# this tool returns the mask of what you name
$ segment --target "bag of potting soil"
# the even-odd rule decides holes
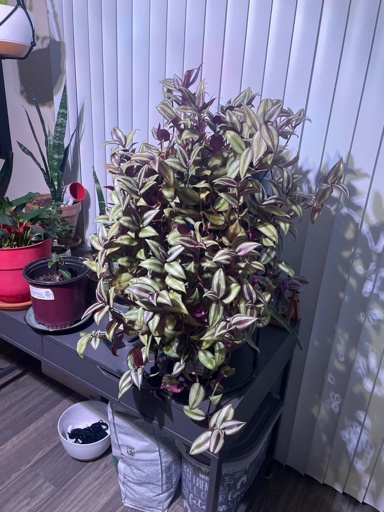
[[[142,419],[124,413],[116,406],[110,403],[108,409],[111,437],[112,454],[117,462],[118,479],[122,497],[123,505],[147,512],[164,512],[168,509],[179,483],[181,475],[181,461],[180,454],[171,437],[165,434],[155,425]]]

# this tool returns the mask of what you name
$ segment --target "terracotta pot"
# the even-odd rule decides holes
[[[39,277],[55,273],[54,267],[48,268],[48,263],[51,258],[43,258],[31,263],[24,268],[23,272],[23,276],[29,283],[34,316],[37,323],[53,329],[58,329],[70,326],[80,320],[87,307],[87,277],[89,270],[83,263],[81,259],[76,257],[71,256],[69,257],[64,257],[65,263],[63,269],[75,274],[73,278],[62,281],[46,282],[39,280]]]
[[[32,28],[25,11],[19,6],[13,13],[0,27],[0,55],[9,58],[24,58],[28,51],[29,51],[33,36]],[[14,10],[14,6],[0,5],[0,23]],[[28,11],[32,24],[34,23],[34,16],[32,12]]]
[[[73,228],[70,236],[74,236],[78,219],[81,209],[82,202],[77,202],[70,205],[66,205],[61,207],[61,211],[63,219],[70,224]],[[48,201],[51,201],[51,194],[37,194],[37,196]],[[38,208],[34,204],[28,203],[25,208],[27,212],[34,208]]]
[[[28,282],[23,278],[22,273],[23,267],[29,263],[43,257],[49,256],[51,252],[52,240],[48,239],[41,242],[28,246],[17,248],[6,248],[0,249],[0,301],[8,303],[22,303],[30,301],[30,295]]]

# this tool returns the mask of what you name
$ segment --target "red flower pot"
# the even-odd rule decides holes
[[[25,265],[40,258],[50,256],[52,244],[52,239],[47,239],[43,241],[29,246],[12,248],[4,248],[0,249],[0,301],[7,303],[22,303],[30,301],[30,295],[28,282],[22,277],[22,271]]]

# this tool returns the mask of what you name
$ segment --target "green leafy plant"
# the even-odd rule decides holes
[[[33,209],[28,212],[24,211],[25,205],[34,197],[35,193],[29,193],[17,199],[11,200],[6,197],[0,197],[0,248],[7,248],[22,247],[34,244],[48,238],[56,238],[61,225],[60,207],[59,203],[53,203],[51,206],[39,209]]]
[[[57,254],[56,252],[52,252],[50,257],[50,261],[48,263],[48,268],[52,268],[54,265],[55,269],[55,280],[58,281],[67,279],[71,279],[71,275],[68,271],[63,268],[62,268],[65,264],[65,260],[63,256],[64,255]]]
[[[38,148],[39,157],[36,157],[31,150],[18,141],[19,147],[26,155],[30,157],[42,173],[45,181],[50,191],[51,195],[53,201],[61,201],[63,192],[64,184],[63,175],[68,160],[69,150],[72,140],[77,130],[77,127],[72,134],[69,143],[65,146],[64,140],[66,132],[68,107],[67,102],[67,91],[66,86],[64,86],[56,121],[53,133],[47,128],[38,103],[36,97],[32,95],[34,103],[39,119],[44,139],[44,147],[41,145],[34,126],[30,117],[26,110],[27,119],[34,139]]]
[[[208,450],[216,454],[223,445],[225,436],[237,433],[244,424],[234,419],[234,409],[230,403],[220,408],[226,378],[241,370],[230,365],[233,353],[247,343],[256,349],[253,340],[255,329],[267,326],[274,315],[296,337],[291,327],[271,304],[276,275],[294,277],[294,270],[280,256],[282,239],[295,231],[295,221],[303,216],[303,209],[310,208],[312,221],[316,220],[325,202],[335,190],[348,193],[342,182],[343,164],[341,160],[322,178],[316,191],[306,192],[307,183],[296,167],[298,157],[291,158],[288,153],[288,142],[305,118],[303,109],[295,114],[279,100],[264,99],[254,106],[256,95],[248,88],[215,111],[211,110],[216,99],[207,97],[203,80],[192,90],[200,70],[196,69],[163,81],[164,100],[157,107],[165,122],[151,131],[159,145],[144,144],[137,150],[133,140],[135,131],[125,134],[116,126],[112,131],[111,163],[106,166],[113,179],[113,188],[110,194],[111,205],[96,220],[100,225],[97,235],[90,235],[91,244],[98,252],[97,259],[86,263],[99,277],[95,303],[85,313],[93,312],[97,324],[108,312],[112,318],[107,324],[105,334],[111,342],[117,333],[139,334],[140,345],[131,349],[127,360],[128,368],[120,380],[119,398],[133,386],[142,388],[158,386],[165,392],[176,395],[187,389],[189,394],[183,412],[193,420],[206,422],[208,429],[192,444],[191,453],[196,454]],[[83,333],[78,343],[78,354],[83,355],[88,343],[97,348],[102,336],[97,332]],[[130,308],[123,316],[112,307],[116,298],[121,296]],[[155,369],[155,377],[143,378],[151,364]]]

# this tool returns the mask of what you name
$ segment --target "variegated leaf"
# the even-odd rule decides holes
[[[172,276],[178,279],[186,279],[186,276],[183,267],[178,262],[174,261],[172,262],[166,262],[164,266],[165,271]]]
[[[241,179],[245,179],[244,178],[247,174],[249,167],[250,164],[252,160],[252,152],[251,148],[247,148],[241,155],[240,157],[239,170]]]
[[[229,420],[232,420],[234,416],[234,409],[232,404],[227,404],[222,408],[218,411],[213,414],[210,420],[209,425],[211,429],[216,428],[221,428],[222,423]]]
[[[217,395],[213,395],[209,397],[209,400],[215,405],[217,405],[220,401],[223,395],[224,394],[219,394]]]
[[[255,242],[243,242],[237,246],[235,250],[237,255],[241,256],[245,256],[258,247],[260,247],[260,244]]]
[[[213,214],[203,211],[204,216],[205,216],[210,223],[216,226],[221,226],[225,224],[225,219],[223,215],[215,214]]]
[[[225,346],[223,342],[219,342],[215,344],[215,352],[214,357],[215,355],[216,366],[219,367],[224,363],[226,356],[227,351]]]
[[[153,271],[159,273],[163,273],[164,269],[163,263],[157,259],[155,258],[150,258],[143,261],[139,264],[142,267],[147,269],[148,270]]]
[[[195,421],[203,421],[206,417],[206,415],[204,411],[197,407],[193,409],[189,408],[188,406],[184,406],[183,409],[184,413],[190,418]]]
[[[283,261],[279,261],[281,262],[277,262],[277,264],[278,268],[290,276],[294,276],[295,274],[295,273],[292,267],[287,263]]]
[[[209,350],[199,350],[198,352],[198,356],[199,360],[206,368],[210,370],[214,370],[216,368],[216,364],[214,356]]]
[[[88,344],[89,343],[90,343],[93,337],[92,334],[86,334],[79,339],[77,343],[77,352],[80,357],[83,357],[85,350]]]
[[[226,435],[232,435],[238,433],[246,424],[247,423],[235,420],[228,420],[223,422],[220,428],[224,431]]]
[[[222,320],[223,314],[224,316],[224,307],[222,302],[218,300],[216,300],[216,301],[212,303],[209,309],[209,325],[211,328],[216,326],[217,323]]]
[[[179,291],[183,293],[186,293],[186,288],[184,282],[168,274],[165,279],[165,283],[171,288],[177,291]]]
[[[168,250],[168,255],[167,262],[171,262],[175,260],[184,250],[185,248],[181,245],[175,245]]]
[[[204,400],[205,396],[205,392],[204,387],[200,384],[196,382],[196,383],[192,384],[192,385],[189,392],[189,409],[194,409]]]
[[[231,130],[228,130],[225,134],[226,137],[228,141],[232,148],[236,153],[241,154],[245,151],[246,147],[246,146],[243,140],[238,133],[235,132]]]
[[[217,296],[219,298],[223,297],[226,291],[226,286],[225,275],[223,269],[218,269],[213,276],[212,281],[211,289]]]
[[[190,449],[189,454],[192,455],[196,455],[204,452],[208,450],[210,445],[211,433],[210,431],[206,431],[199,435],[193,443]]]
[[[138,234],[139,238],[147,238],[157,236],[160,234],[151,226],[146,226],[145,228],[141,229],[139,233]]]
[[[271,223],[265,222],[263,223],[257,223],[255,226],[257,230],[258,230],[270,239],[273,243],[277,243],[278,241],[278,234],[276,229]]]
[[[227,288],[227,292],[223,299],[222,299],[225,304],[231,304],[235,299],[238,295],[241,289],[240,285],[236,283],[231,283]]]
[[[247,315],[240,314],[236,314],[231,318],[230,323],[231,327],[238,328],[236,329],[242,330],[246,329],[252,325],[256,321],[256,317],[251,317]]]
[[[127,370],[122,376],[119,381],[119,390],[118,397],[119,401],[120,399],[123,395],[125,393],[131,388],[133,382],[132,381],[131,370]]]
[[[218,453],[222,447],[224,443],[224,434],[225,433],[220,430],[216,429],[212,431],[209,447],[209,451],[214,454]]]

